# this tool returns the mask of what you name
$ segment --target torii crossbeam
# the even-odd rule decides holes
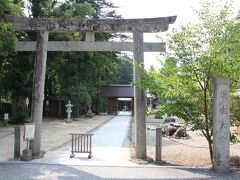
[[[35,138],[32,145],[32,151],[35,156],[40,154],[41,140],[41,131],[43,107],[44,89],[46,65],[47,51],[126,51],[133,51],[134,57],[134,76],[134,81],[141,82],[140,70],[136,67],[143,64],[144,56],[144,51],[152,52],[155,51],[159,52],[165,50],[165,46],[164,43],[143,43],[143,32],[152,32],[167,31],[170,23],[171,25],[176,21],[176,16],[156,18],[140,19],[124,19],[76,20],[45,19],[35,18],[18,17],[6,15],[6,19],[13,23],[16,30],[21,31],[38,31],[38,37],[37,42],[18,42],[17,47],[17,51],[36,51],[36,54],[34,68],[34,72],[31,119],[36,125]],[[134,104],[136,136],[135,140],[136,156],[137,158],[146,159],[146,134],[145,111],[145,92],[138,88],[134,87]],[[133,33],[133,42],[94,42],[94,32],[129,32]],[[74,32],[72,31],[86,32],[86,42],[48,42],[48,36],[49,32]]]

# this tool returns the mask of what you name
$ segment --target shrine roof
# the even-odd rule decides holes
[[[109,97],[126,98],[130,98],[134,97],[133,89],[134,88],[130,86],[132,85],[114,84],[109,84],[111,85],[104,86],[103,85],[102,90],[101,92],[102,96]]]

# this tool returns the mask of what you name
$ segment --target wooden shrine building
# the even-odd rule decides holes
[[[112,84],[113,85],[104,86],[102,89],[102,93],[101,91],[102,96],[104,96],[108,98],[108,114],[110,114],[117,115],[117,111],[132,111],[132,115],[133,114],[134,106],[134,90],[130,85],[126,85]]]

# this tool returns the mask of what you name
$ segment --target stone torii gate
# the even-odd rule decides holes
[[[121,19],[79,20],[68,20],[31,18],[10,16],[6,15],[6,18],[13,23],[16,30],[25,31],[34,31],[38,32],[37,42],[18,42],[16,47],[17,51],[36,51],[34,67],[32,102],[31,118],[32,122],[36,124],[35,138],[31,146],[34,156],[40,155],[42,116],[43,108],[44,90],[46,66],[47,51],[132,51],[134,55],[134,81],[141,81],[140,71],[139,73],[138,65],[142,66],[144,58],[144,52],[156,52],[165,51],[165,43],[143,43],[143,33],[146,32],[167,31],[170,23],[171,24],[175,23],[176,16],[144,19]],[[146,158],[146,135],[145,112],[145,92],[138,88],[134,87],[134,106],[136,129],[136,140],[135,144],[136,148],[136,157],[142,159]],[[133,33],[133,42],[94,42],[94,32],[128,32]],[[75,41],[58,41],[48,42],[48,36],[49,32],[75,32],[86,32],[85,42]]]

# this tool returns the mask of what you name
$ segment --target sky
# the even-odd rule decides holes
[[[115,5],[120,7],[116,9],[118,13],[122,15],[125,18],[151,18],[155,17],[172,16],[176,15],[179,17],[177,23],[180,23],[180,21],[186,21],[185,17],[189,18],[188,16],[191,12],[191,7],[196,7],[198,4],[198,0],[146,0],[148,1],[140,0],[109,0]]]
[[[189,22],[193,23],[197,22],[197,17],[193,9],[199,9],[201,0],[145,0],[108,0],[118,7],[116,10],[118,14],[122,15],[122,17],[126,19],[139,18],[152,18],[157,17],[174,16],[178,16],[176,21],[172,26],[171,24],[169,29],[176,28]],[[160,67],[158,60],[159,58],[158,53],[144,53],[145,68],[149,68],[152,64],[156,68]],[[144,42],[156,42],[160,41],[156,38],[156,34],[146,33],[148,34],[144,34]],[[236,15],[240,8],[240,0],[233,0],[234,14]]]

